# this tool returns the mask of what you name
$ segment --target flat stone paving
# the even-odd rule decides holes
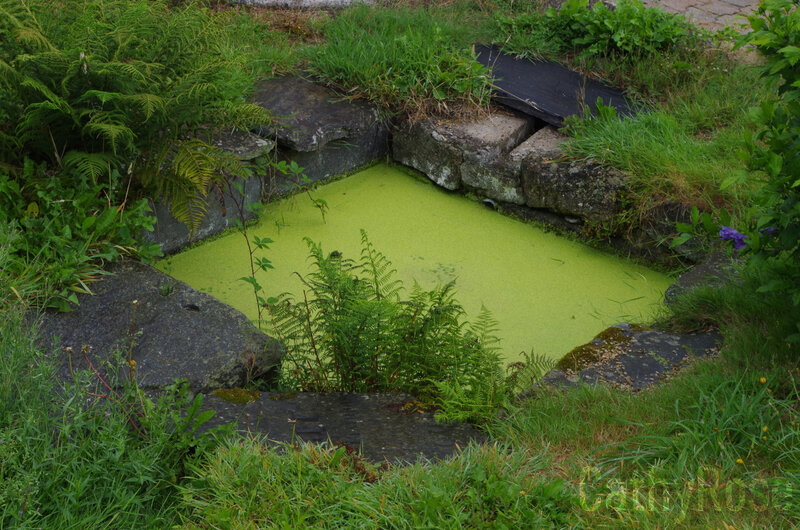
[[[203,428],[233,422],[237,422],[237,430],[264,437],[268,443],[283,444],[297,442],[330,443],[334,446],[345,445],[360,451],[365,458],[374,462],[409,463],[421,457],[431,460],[446,458],[456,453],[471,441],[484,442],[488,437],[473,426],[463,423],[437,423],[432,412],[419,410],[413,396],[405,394],[285,393],[261,393],[258,400],[243,404],[231,403],[211,394],[204,397],[204,408],[215,410],[216,414]]]
[[[746,23],[744,16],[748,15],[758,7],[758,0],[643,0],[646,7],[659,7],[668,13],[683,14],[701,28],[716,31],[728,26],[740,23]]]
[[[576,359],[578,366],[552,369],[541,381],[545,384],[560,387],[568,387],[580,384],[605,384],[632,391],[638,391],[664,380],[696,358],[708,357],[717,353],[723,337],[715,330],[697,333],[673,333],[657,330],[635,329],[624,323],[608,328],[618,330],[615,337],[604,336],[605,332],[582,348],[584,352],[588,350],[593,359],[581,363],[580,356]],[[558,365],[563,366],[569,359],[565,358]]]

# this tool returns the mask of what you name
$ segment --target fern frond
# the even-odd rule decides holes
[[[88,101],[95,100],[99,101],[101,105],[105,105],[106,103],[120,99],[122,94],[118,92],[111,92],[100,90],[86,90],[76,101],[80,103],[84,103]]]
[[[85,134],[101,139],[109,145],[115,155],[120,149],[131,150],[135,150],[135,144],[136,136],[132,129],[126,125],[123,117],[114,112],[87,110],[82,113],[81,117],[88,115],[90,116],[89,121],[83,125],[82,130]]]
[[[498,321],[493,317],[491,313],[486,307],[482,305],[481,310],[476,318],[469,326],[469,331],[471,335],[475,336],[485,350],[490,351],[499,351],[500,340],[498,334],[499,328]]]
[[[136,94],[134,95],[125,95],[120,98],[120,102],[131,104],[139,109],[144,115],[144,121],[149,120],[156,112],[161,113],[166,113],[167,106],[165,99],[154,94]]]
[[[14,32],[14,36],[19,43],[28,46],[29,48],[41,50],[55,51],[56,49],[54,45],[44,36],[38,28],[27,26],[20,26]]]
[[[217,96],[219,92],[218,88],[215,83],[205,82],[201,82],[192,85],[187,92],[187,96],[192,99],[208,98]]]
[[[93,67],[94,73],[99,76],[105,77],[118,83],[121,79],[125,79],[135,82],[136,86],[139,86],[139,83],[146,83],[150,74],[147,69],[142,67],[148,63],[136,62],[125,62],[113,61],[111,62],[104,62]]]
[[[195,190],[185,189],[182,193],[174,193],[175,197],[170,203],[170,211],[173,216],[184,224],[192,235],[198,230],[207,212],[208,205],[206,198]]]
[[[20,77],[21,77],[18,71],[1,58],[0,59],[0,80],[8,87],[16,90],[16,88],[19,84]]]
[[[31,77],[38,79],[48,79],[54,82],[61,78],[70,63],[70,58],[58,50],[45,51],[34,54],[18,54],[14,60],[14,64],[17,70],[22,74],[31,73]],[[66,94],[66,92],[62,92],[61,95]]]
[[[52,90],[39,80],[26,76],[20,81],[20,86],[29,88],[45,98],[47,104],[49,103],[48,108],[59,111],[67,115],[72,115],[72,108],[67,100],[55,94]]]
[[[62,160],[65,168],[75,171],[79,174],[89,177],[93,183],[97,184],[99,177],[109,173],[115,158],[107,153],[88,153],[80,151],[69,151],[64,156]]]
[[[173,188],[173,192],[167,197],[171,204],[172,214],[187,226],[192,234],[197,231],[207,211],[207,197],[212,181],[221,176],[218,171],[219,166],[215,155],[219,155],[219,150],[198,139],[191,139],[177,143],[169,172],[162,176],[175,182],[179,186]]]
[[[213,156],[220,151],[199,139],[192,139],[178,142],[172,165],[173,172],[181,179],[185,179],[192,183],[199,193],[205,196],[208,192],[210,184],[215,177],[218,169],[217,157]]]
[[[207,118],[212,120],[218,123],[222,123],[229,127],[240,129],[249,129],[255,126],[268,126],[273,122],[273,118],[269,111],[258,105],[246,103],[239,103],[225,100],[209,106],[207,110]]]
[[[362,246],[360,268],[366,273],[370,280],[374,292],[375,298],[379,300],[383,298],[398,299],[402,284],[398,279],[393,279],[396,272],[388,258],[376,249],[369,240],[366,231],[361,229],[361,240]]]
[[[556,366],[556,361],[542,354],[537,354],[532,350],[530,354],[526,352],[521,352],[523,360],[509,364],[506,369],[507,373],[506,379],[506,383],[510,390],[518,395],[528,392],[536,383],[540,379]]]

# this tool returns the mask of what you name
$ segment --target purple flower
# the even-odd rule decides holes
[[[766,236],[771,237],[777,234],[778,230],[776,227],[766,227],[761,229],[758,231]]]
[[[719,232],[719,236],[721,240],[733,240],[733,248],[738,250],[746,247],[745,239],[749,238],[748,236],[739,232],[735,229],[731,227],[726,226],[722,226]]]

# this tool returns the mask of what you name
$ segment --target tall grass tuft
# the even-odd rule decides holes
[[[201,465],[193,469],[193,479],[182,488],[183,496],[192,510],[186,522],[190,525],[221,527],[251,527],[464,528],[486,527],[563,526],[570,520],[569,510],[574,503],[574,492],[561,481],[545,481],[535,475],[544,465],[535,455],[524,452],[511,453],[497,446],[469,446],[456,458],[435,464],[422,462],[407,466],[377,466],[362,462],[344,448],[329,449],[308,445],[279,452],[265,448],[253,440],[225,443]]]
[[[60,388],[55,378],[55,364],[63,361],[64,351],[42,351],[35,346],[35,330],[26,323],[23,310],[6,310],[0,325],[0,484],[0,527],[92,528],[109,527],[166,527],[175,522],[177,503],[175,486],[183,479],[185,465],[199,452],[209,449],[213,443],[209,436],[194,438],[194,429],[206,416],[196,416],[197,408],[185,388],[173,387],[157,404],[137,395],[138,390],[130,386],[116,394],[108,390],[109,397],[98,397],[106,392],[89,374],[76,374],[76,384]],[[124,402],[135,403],[139,413],[134,413]]]
[[[346,11],[326,24],[323,29],[326,40],[325,44],[311,54],[310,70],[325,82],[345,88],[350,95],[364,97],[386,108],[403,113],[418,116],[437,110],[452,109],[456,106],[476,107],[488,103],[490,79],[486,69],[476,61],[469,42],[465,41],[458,25],[433,16],[425,9],[410,10],[360,6]]]

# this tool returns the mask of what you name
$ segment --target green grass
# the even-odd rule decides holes
[[[323,27],[325,43],[311,53],[310,71],[325,82],[341,88],[349,95],[360,96],[396,112],[420,116],[435,111],[455,110],[459,106],[473,107],[488,104],[489,80],[486,69],[475,60],[462,26],[423,9],[410,10],[360,6],[346,10]]]
[[[570,155],[581,158],[591,158],[627,171],[629,175],[633,200],[640,213],[663,203],[673,201],[713,211],[723,207],[736,214],[747,208],[758,186],[753,178],[738,186],[724,186],[732,175],[745,170],[745,136],[756,129],[747,116],[747,109],[772,96],[773,92],[752,67],[741,65],[718,56],[708,62],[690,83],[666,93],[662,102],[654,105],[649,111],[630,118],[602,113],[592,120],[571,120],[567,128],[570,138],[565,148]],[[724,91],[726,98],[718,97]]]
[[[521,451],[511,451],[499,446],[469,447],[457,458],[435,465],[424,463],[383,469],[362,462],[342,448],[332,450],[310,445],[286,449],[281,454],[251,440],[229,442],[210,455],[204,463],[194,470],[194,480],[181,492],[192,510],[187,517],[188,527],[270,527],[287,528],[310,527],[339,528],[442,528],[484,527],[513,528],[520,525],[561,526],[567,523],[574,498],[561,482],[542,481],[536,474],[544,469],[544,463],[538,456]]]
[[[777,399],[766,392],[773,380],[763,385],[756,373],[738,377],[725,360],[702,361],[664,386],[637,394],[601,387],[585,387],[569,391],[543,390],[507,422],[496,426],[495,435],[517,447],[539,448],[550,459],[549,474],[571,485],[581,501],[574,511],[580,526],[614,527],[640,525],[644,527],[718,525],[725,521],[736,526],[758,526],[769,523],[782,527],[790,525],[798,508],[794,499],[800,483],[797,466],[799,425],[796,394]],[[742,501],[747,509],[737,508]]]
[[[375,528],[556,526],[560,527],[791,526],[798,523],[800,483],[800,359],[796,344],[784,355],[774,355],[780,327],[795,318],[798,310],[774,294],[754,292],[770,271],[742,272],[738,282],[716,289],[704,289],[683,297],[668,322],[674,327],[720,325],[727,344],[718,358],[699,360],[664,384],[636,394],[603,386],[584,386],[567,390],[541,388],[486,426],[491,442],[483,446],[470,446],[448,460],[434,463],[421,461],[407,466],[369,464],[346,448],[309,445],[267,447],[256,439],[228,436],[218,442],[182,436],[171,421],[192,402],[186,395],[142,406],[132,387],[122,397],[134,406],[120,407],[106,399],[94,399],[83,391],[94,379],[87,374],[77,378],[80,384],[56,395],[51,378],[56,352],[41,352],[33,343],[35,332],[17,311],[7,311],[0,328],[0,477],[3,481],[0,526],[84,527],[181,525],[188,528],[225,527],[360,527]],[[123,412],[136,408],[147,411],[134,430]]]
[[[0,528],[44,528],[165,527],[175,521],[179,503],[175,488],[194,454],[208,449],[214,441],[208,436],[193,438],[193,430],[200,418],[182,420],[181,411],[192,410],[192,397],[183,389],[172,389],[156,404],[139,395],[135,388],[128,386],[118,395],[104,388],[88,373],[76,374],[75,383],[59,389],[54,378],[55,366],[64,360],[65,351],[43,351],[35,346],[35,328],[26,323],[23,311],[7,308],[0,324],[0,484]]]

